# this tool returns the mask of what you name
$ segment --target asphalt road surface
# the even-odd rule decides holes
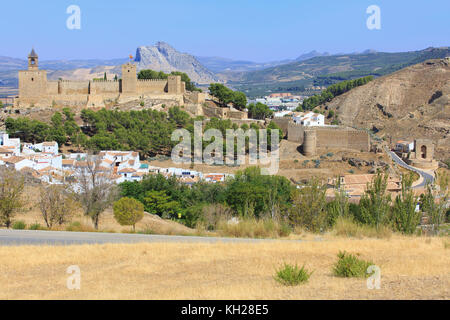
[[[212,243],[221,242],[228,243],[274,241],[281,241],[272,239],[256,239],[234,238],[210,237],[188,236],[147,235],[139,234],[106,233],[98,232],[78,232],[56,231],[15,230],[10,230],[2,229],[0,232],[0,245],[60,245],[83,244],[125,243],[160,242],[172,242],[185,243],[189,242],[194,243]],[[287,242],[292,240],[283,240]]]
[[[388,153],[395,162],[400,166],[407,169],[415,172],[422,176],[423,180],[421,183],[413,187],[414,188],[420,188],[425,186],[427,182],[433,183],[435,178],[431,175],[423,171],[408,165],[395,153],[391,151],[388,151]]]

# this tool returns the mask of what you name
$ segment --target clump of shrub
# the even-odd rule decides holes
[[[374,264],[370,261],[366,261],[362,259],[359,259],[356,255],[348,253],[344,251],[338,253],[338,260],[333,269],[333,274],[339,277],[353,277],[364,278],[370,276],[366,272],[369,266]]]
[[[12,226],[13,229],[20,230],[26,229],[26,223],[24,221],[20,220],[19,220],[15,222],[14,222]]]
[[[267,218],[268,219],[243,219],[236,223],[229,223],[229,221],[223,220],[218,223],[216,231],[222,236],[234,237],[253,238],[271,238],[286,237],[292,232],[291,228],[287,223],[275,221]]]
[[[276,271],[275,280],[283,285],[289,286],[293,286],[305,283],[308,281],[313,271],[309,272],[303,265],[301,268],[296,265],[291,265],[286,263]]]
[[[320,166],[320,160],[315,160],[315,168],[319,168]]]
[[[365,237],[370,238],[389,239],[392,235],[392,230],[387,226],[381,224],[378,229],[372,226],[356,223],[352,218],[346,217],[337,217],[333,230],[334,234],[338,236],[361,238]]]
[[[43,229],[41,225],[38,223],[33,223],[35,224],[31,224],[29,227],[30,230],[41,230]]]
[[[93,227],[82,224],[80,222],[76,221],[75,221],[66,227],[66,231],[81,232],[94,232],[96,231]]]

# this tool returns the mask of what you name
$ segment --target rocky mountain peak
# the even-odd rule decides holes
[[[217,81],[216,75],[206,68],[193,56],[186,53],[182,53],[178,51],[166,42],[159,41],[154,46],[141,46],[137,48],[135,61],[137,65],[138,70],[147,69],[151,69],[157,71],[162,71],[168,73],[174,71],[179,71],[187,73],[191,80],[198,83],[208,83]]]

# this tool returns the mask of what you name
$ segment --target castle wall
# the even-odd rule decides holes
[[[289,121],[288,126],[288,140],[302,144],[305,154],[311,155],[320,150],[324,151],[330,149],[349,149],[367,152],[370,151],[370,138],[368,133],[363,130],[356,130],[351,128],[335,127],[330,126],[322,127],[306,127]]]
[[[212,117],[221,118],[226,117],[228,116],[226,112],[225,110],[224,112],[224,108],[215,107],[207,106],[209,105],[204,105],[203,108],[203,112],[204,116],[211,118]]]
[[[127,99],[136,99],[138,95],[141,96],[150,95],[165,100],[172,100],[177,101],[180,105],[184,103],[183,96],[185,92],[185,82],[181,81],[181,76],[170,75],[167,80],[137,80],[136,65],[129,63],[122,65],[122,79],[118,81],[99,80],[93,81],[73,81],[69,80],[47,81],[47,74],[45,70],[39,70],[37,66],[37,55],[32,51],[33,56],[29,56],[29,63],[28,70],[19,71],[19,99],[16,99],[15,104],[24,106],[34,104],[41,106],[49,106],[54,103],[65,106],[74,106],[79,105],[98,106],[102,105],[106,102]]]
[[[229,112],[228,110],[228,118],[233,119],[246,119],[248,118],[248,114],[245,112],[240,111],[238,110],[234,111],[230,110]]]
[[[365,152],[370,151],[370,139],[369,135],[366,131],[362,130],[355,130],[353,131],[348,131],[348,148],[350,149],[361,150]]]
[[[304,131],[305,127],[301,125],[296,124],[291,121],[288,124],[288,139],[289,141],[298,142],[301,144],[303,144],[304,135]]]
[[[119,94],[120,88],[119,81],[107,80],[96,80],[90,82],[90,94],[95,94],[112,93]]]
[[[58,90],[59,86],[58,81],[49,81],[48,80],[46,88],[47,87],[46,93],[50,95],[53,95],[58,94]]]
[[[59,81],[59,94],[66,95],[87,94],[89,94],[89,81],[82,81],[63,80]]]
[[[157,79],[139,79],[137,82],[137,93],[141,94],[146,93],[160,93],[167,92],[168,88],[168,82],[167,80]]]
[[[280,127],[283,132],[284,135],[287,135],[288,131],[288,127],[289,123],[290,122],[292,118],[290,117],[275,117],[271,120]]]

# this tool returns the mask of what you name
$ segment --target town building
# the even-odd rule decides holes
[[[321,114],[308,111],[310,112],[294,112],[292,118],[294,123],[303,125],[304,126],[324,126],[325,124],[325,116]]]

